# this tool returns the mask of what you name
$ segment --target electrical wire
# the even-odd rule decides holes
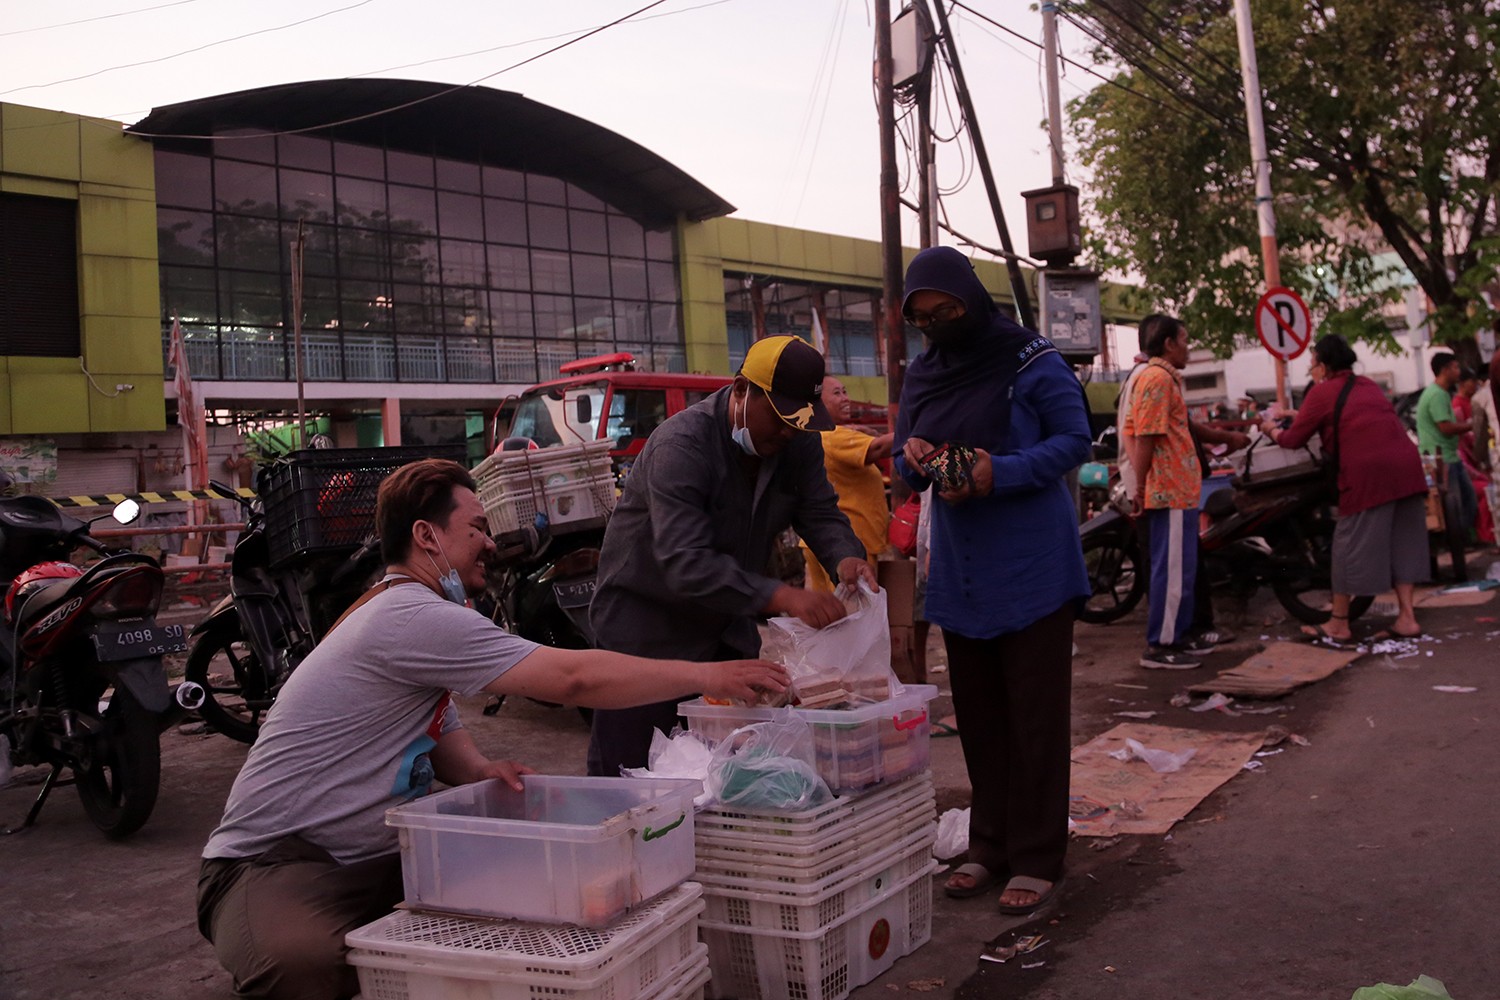
[[[6,37],[38,32],[106,20],[178,6],[189,3],[197,2],[197,0],[172,0],[172,2],[160,4],[154,6],[134,9],[119,12],[29,28],[11,30],[0,32],[0,37]]]
[[[667,1],[654,0],[643,7],[528,58],[465,83],[452,86],[426,96],[360,115],[293,129],[265,131],[232,135],[132,132],[136,136],[160,139],[231,140],[238,139],[256,139],[320,131],[375,118],[429,102],[478,84],[545,57],[631,19]]]
[[[352,74],[352,78],[361,78],[415,68],[442,62],[472,57],[567,37],[588,29],[580,28],[505,44],[393,66]],[[634,19],[635,23],[669,17],[731,2],[731,0],[712,0],[704,3]]]
[[[848,0],[840,0],[826,37],[794,152],[788,164],[788,172],[783,176],[782,191],[789,185],[792,172],[801,161],[820,96],[822,102],[807,169],[803,170],[803,183],[792,218],[794,222],[800,215],[810,181],[833,87],[846,16]]]
[[[1193,119],[1194,115],[1150,95],[1133,89],[1116,78],[1104,75],[1087,65],[1060,55],[1059,60],[1063,65],[1075,67],[1109,85],[1184,118]],[[963,10],[977,18],[1034,46],[1041,48],[1041,44],[998,22],[958,0],[951,0],[953,7]]]
[[[270,33],[301,25],[366,5],[375,0],[357,0],[357,2],[286,24],[258,30],[211,42],[175,53],[151,59],[108,67],[88,73],[43,84],[29,85],[0,91],[1,96],[28,90],[41,89],[91,78],[120,70],[158,63],[218,46],[263,34]]]

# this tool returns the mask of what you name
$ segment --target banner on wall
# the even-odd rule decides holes
[[[55,486],[57,479],[57,447],[55,442],[49,439],[33,438],[11,438],[0,441],[0,468],[14,481],[16,493],[46,494]]]

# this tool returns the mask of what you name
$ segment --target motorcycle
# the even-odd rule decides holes
[[[1333,499],[1320,477],[1289,481],[1267,488],[1252,488],[1239,482],[1210,494],[1204,509],[1211,522],[1200,534],[1199,543],[1210,587],[1244,598],[1268,584],[1283,607],[1299,621],[1313,625],[1326,624],[1331,614],[1331,557],[1334,526]],[[1130,511],[1130,502],[1116,484],[1109,507],[1080,526],[1080,537],[1092,591],[1079,616],[1084,621],[1102,625],[1123,618],[1146,594],[1148,565],[1136,519]],[[1374,598],[1362,595],[1351,600],[1350,619],[1358,618],[1371,606]]]
[[[603,518],[600,523],[554,536],[544,527],[529,526],[496,537],[497,551],[491,565],[490,585],[481,607],[495,623],[508,631],[544,645],[566,649],[586,649],[594,647],[594,635],[587,616],[596,585],[600,546],[603,538]],[[503,696],[494,696],[483,710],[486,715],[494,715],[504,702]],[[585,722],[592,722],[592,709],[580,706],[578,710]]]
[[[215,482],[212,488],[242,504],[247,526],[235,545],[230,568],[230,593],[192,630],[184,677],[203,688],[205,697],[198,709],[206,723],[225,735],[247,744],[255,742],[262,721],[287,679],[344,611],[367,589],[381,564],[378,541],[372,534],[355,551],[329,552],[286,566],[273,567],[263,501],[241,497],[234,489]]]
[[[0,755],[8,743],[8,764],[51,767],[20,829],[32,826],[65,769],[70,772],[88,818],[110,839],[126,838],[146,822],[155,806],[160,780],[159,734],[172,697],[162,657],[186,647],[184,626],[154,622],[165,580],[158,563],[148,555],[113,551],[89,534],[89,524],[64,513],[46,499],[30,496],[0,499],[0,572],[8,583],[0,667]],[[85,569],[67,561],[78,547],[89,547],[102,557]],[[140,508],[128,499],[115,507],[113,515],[122,525],[135,521]],[[180,685],[177,699],[186,706],[196,697],[192,686]]]

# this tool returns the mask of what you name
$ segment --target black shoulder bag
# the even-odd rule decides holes
[[[1356,376],[1351,371],[1340,393],[1333,411],[1333,423],[1330,453],[1324,456],[1323,464],[1326,485],[1336,503],[1340,497],[1338,480],[1339,466],[1339,438],[1341,415],[1346,401],[1352,390]]]

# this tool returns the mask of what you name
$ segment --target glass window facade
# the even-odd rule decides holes
[[[738,368],[750,344],[759,336],[796,335],[812,343],[812,316],[815,309],[827,338],[827,368],[834,375],[877,376],[885,374],[885,358],[877,337],[880,296],[879,289],[828,286],[725,271],[725,299],[731,369]],[[906,357],[912,357],[924,349],[921,336],[914,328],[906,327]]]
[[[227,134],[198,149],[162,147],[156,153],[163,328],[181,318],[195,377],[224,380],[293,379],[291,253],[300,222],[303,242],[303,331],[306,375],[317,381],[532,382],[556,376],[558,363],[593,354],[629,350],[647,370],[686,370],[672,233],[651,231],[568,182],[499,167],[314,136],[242,138]]]

